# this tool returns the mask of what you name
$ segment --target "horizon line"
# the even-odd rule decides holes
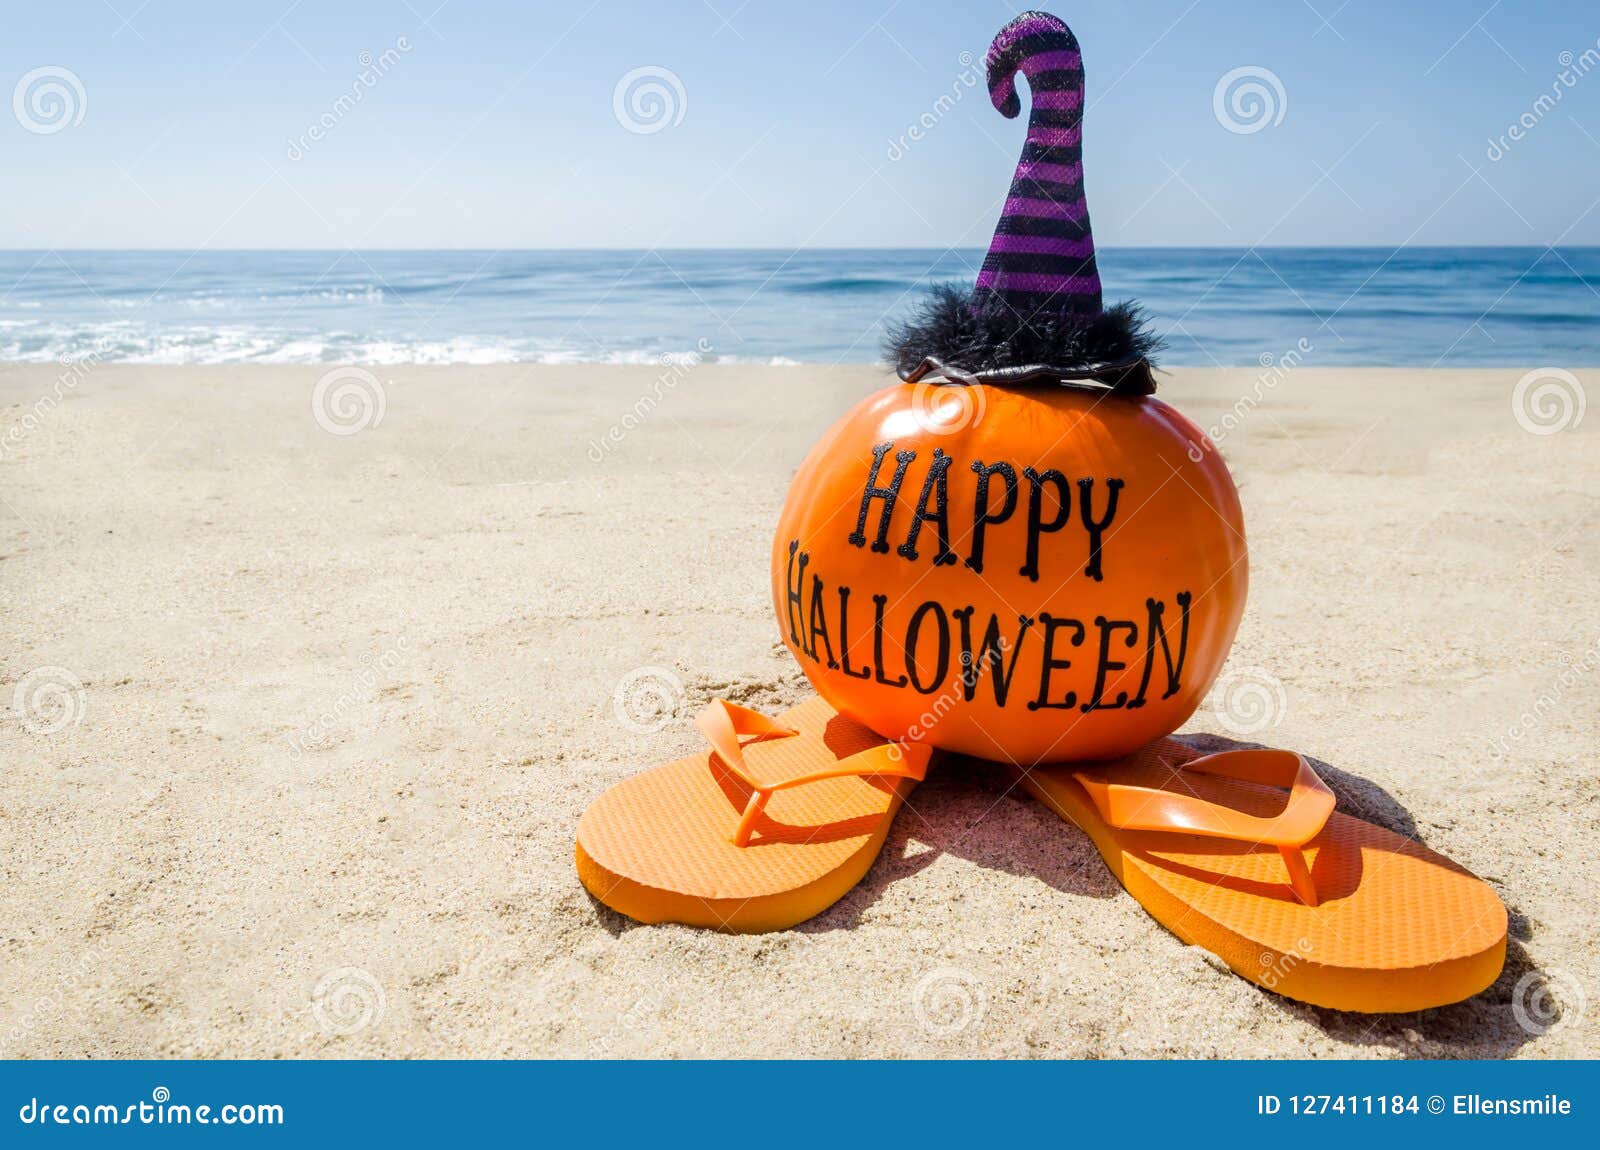
[[[416,246],[343,247],[126,247],[68,246],[0,247],[0,254],[22,253],[41,254],[60,252],[123,254],[211,253],[222,254],[277,254],[347,252],[390,253],[606,253],[667,252],[938,252],[986,250],[987,244],[962,245],[704,245],[635,247],[610,245],[581,246],[433,247]],[[1184,251],[1188,252],[1287,251],[1459,251],[1600,250],[1600,244],[1518,244],[1472,243],[1454,244],[1364,243],[1360,244],[1190,245],[1129,244],[1097,245],[1099,251]]]

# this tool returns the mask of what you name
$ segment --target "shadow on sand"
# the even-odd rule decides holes
[[[1086,834],[1067,824],[1017,787],[1010,772],[995,764],[965,758],[944,760],[917,790],[899,816],[876,863],[857,886],[824,913],[794,928],[805,935],[852,929],[891,885],[912,877],[942,855],[954,855],[983,868],[1037,880],[1066,895],[1097,898],[1127,897]],[[1528,1003],[1550,1004],[1545,974],[1535,966],[1526,948],[1532,929],[1526,916],[1510,903],[1506,964],[1495,984],[1465,1002],[1406,1014],[1369,1015],[1309,1006],[1257,988],[1277,1009],[1314,1025],[1342,1045],[1386,1050],[1403,1058],[1497,1058],[1511,1055],[1558,1020],[1547,1013],[1532,1019]],[[1310,758],[1313,767],[1335,793],[1339,810],[1427,846],[1412,814],[1382,787],[1319,759]],[[1261,746],[1217,735],[1187,733],[1178,740],[1206,753]],[[614,936],[637,926],[591,898],[599,923]]]
[[[823,915],[795,929],[812,932],[850,928],[890,885],[916,873],[942,854],[954,854],[981,867],[1037,879],[1066,894],[1099,898],[1126,897],[1087,835],[1061,820],[1014,786],[1008,770],[973,759],[948,762],[914,794],[914,807],[901,814],[879,860],[859,886]],[[1508,902],[1509,924],[1505,967],[1494,985],[1465,1002],[1406,1014],[1370,1015],[1313,1007],[1258,989],[1279,1010],[1310,1022],[1338,1042],[1418,1058],[1493,1058],[1509,1056],[1559,1019],[1527,1009],[1536,1000],[1558,1010],[1544,990],[1547,981],[1526,950],[1532,928],[1526,916]],[[1335,793],[1339,810],[1427,846],[1412,814],[1382,787],[1322,760],[1310,758],[1313,767]],[[1217,735],[1189,734],[1178,740],[1208,754],[1262,746]],[[908,852],[912,840],[934,847]]]

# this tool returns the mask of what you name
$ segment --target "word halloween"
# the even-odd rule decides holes
[[[1027,710],[1077,708],[1083,711],[1144,707],[1153,689],[1164,699],[1179,692],[1189,643],[1191,594],[1187,589],[1172,596],[1176,618],[1169,617],[1166,599],[1145,598],[1142,618],[1076,618],[1069,610],[1043,609],[1016,616],[1015,627],[993,610],[980,617],[978,605],[922,600],[892,632],[886,622],[901,596],[871,591],[870,623],[858,594],[852,616],[852,586],[828,584],[797,540],[789,541],[785,575],[786,619],[791,645],[810,659],[848,676],[929,695],[940,689],[959,662],[958,687],[967,701],[974,699],[985,669],[996,705],[1004,707],[1013,696],[1019,663],[1037,670],[1036,687],[1028,687]],[[1067,528],[1075,517],[1084,534],[1082,574],[1097,583],[1105,581],[1104,543],[1116,513],[1122,479],[1104,480],[1105,500],[1096,512],[1095,479],[1076,480],[1076,501],[1067,476],[1054,469],[1017,468],[1006,462],[969,464],[978,479],[970,523],[968,555],[962,560],[951,546],[951,514],[947,476],[955,461],[936,447],[902,541],[891,550],[903,560],[918,560],[925,526],[933,529],[932,563],[940,567],[961,562],[976,575],[983,574],[986,531],[1011,520],[1025,499],[1026,559],[1018,574],[1035,584],[1040,578],[1040,540]],[[849,545],[888,555],[893,514],[917,452],[899,450],[892,476],[882,483],[885,460],[895,445],[877,444]],[[1076,650],[1093,651],[1093,686],[1083,695],[1052,680],[1073,668]],[[1133,667],[1139,675],[1137,690],[1107,693],[1108,682]],[[992,602],[996,596],[985,580],[974,579],[974,596]],[[872,662],[854,656],[870,626]],[[870,537],[868,524],[875,510],[878,518]]]

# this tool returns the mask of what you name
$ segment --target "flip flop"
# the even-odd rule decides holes
[[[586,888],[604,904],[642,923],[672,922],[736,932],[781,930],[820,913],[860,882],[881,849],[896,812],[926,772],[931,748],[892,742],[834,711],[822,698],[815,698],[775,718],[725,701],[712,701],[695,719],[711,748],[629,778],[605,791],[581,817],[577,835],[577,869]]]
[[[1088,834],[1117,878],[1155,919],[1185,942],[1214,952],[1241,976],[1289,998],[1353,1012],[1403,1012],[1443,1005],[1471,997],[1496,981],[1504,962],[1508,914],[1493,889],[1461,867],[1408,838],[1336,811],[1334,795],[1301,755],[1281,750],[1243,750],[1207,755],[1165,738],[1124,759],[1102,764],[1034,768],[1017,772],[1023,788]]]

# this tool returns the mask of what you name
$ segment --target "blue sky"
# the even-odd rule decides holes
[[[987,0],[873,0],[490,3],[384,0],[336,5],[60,0],[12,7],[0,48],[0,180],[0,247],[404,247],[981,246],[987,242],[1024,130],[989,106],[973,63],[1016,8]],[[1151,0],[1053,5],[1083,44],[1090,92],[1085,141],[1089,202],[1101,245],[1600,244],[1600,64],[1595,64],[1600,14],[1593,3]],[[615,110],[619,80],[643,68],[664,86],[670,113],[656,131],[630,131]],[[1219,81],[1238,69],[1265,94],[1269,116],[1261,127],[1216,107]],[[32,90],[54,83],[66,106],[31,107]],[[357,77],[388,50],[389,62],[367,87]],[[1520,119],[1524,138],[1490,149]],[[907,130],[930,117],[918,141]],[[332,120],[318,141],[307,130]]]

